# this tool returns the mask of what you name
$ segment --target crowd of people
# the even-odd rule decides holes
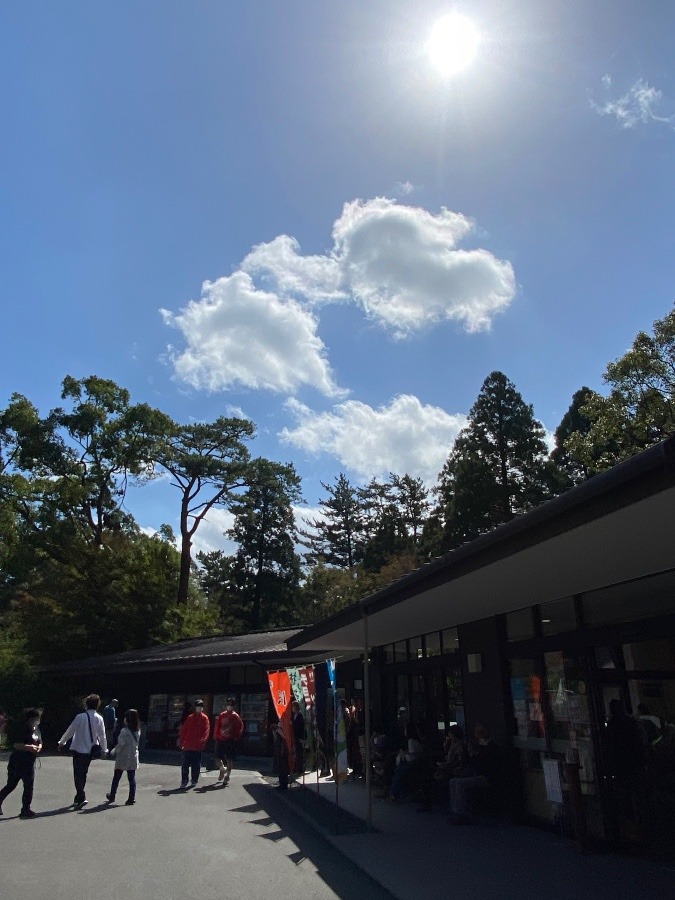
[[[140,719],[138,710],[129,708],[119,722],[117,714],[118,702],[115,698],[99,713],[101,697],[93,692],[84,699],[84,710],[75,716],[58,741],[57,747],[59,751],[69,744],[72,761],[75,792],[72,808],[80,811],[87,803],[86,788],[88,772],[93,760],[106,758],[114,761],[112,781],[106,800],[108,804],[114,804],[122,776],[126,773],[128,784],[128,795],[125,805],[134,805],[136,801],[136,771],[139,765]],[[9,758],[6,785],[0,792],[0,815],[3,814],[2,803],[19,785],[23,784],[20,818],[29,819],[37,815],[32,808],[36,762],[43,748],[40,726],[43,710],[29,707],[16,722],[10,724],[9,745],[12,751]],[[180,790],[186,790],[198,783],[204,749],[211,733],[210,718],[205,714],[203,701],[197,699],[183,717],[179,728],[178,745],[182,752]],[[228,698],[226,708],[217,717],[214,724],[215,756],[219,769],[218,783],[224,786],[228,783],[244,728],[243,722],[235,709],[235,698]],[[3,715],[3,730],[7,728]]]

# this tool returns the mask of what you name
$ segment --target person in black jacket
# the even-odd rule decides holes
[[[471,794],[478,790],[485,790],[494,786],[498,779],[502,763],[500,750],[498,746],[491,738],[489,729],[482,725],[477,725],[474,731],[477,748],[466,767],[455,777],[449,780],[450,821],[454,824],[460,825],[469,823],[469,804]]]
[[[32,818],[36,815],[31,808],[34,787],[35,767],[35,761],[42,748],[42,740],[39,727],[43,710],[35,708],[30,708],[24,711],[21,722],[14,727],[10,726],[10,739],[13,750],[8,761],[7,784],[0,792],[0,816],[2,812],[2,803],[10,795],[22,780],[23,783],[22,807],[20,815],[22,819]]]

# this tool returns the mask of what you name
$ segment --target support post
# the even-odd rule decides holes
[[[372,778],[371,761],[371,748],[370,691],[369,648],[368,614],[364,609],[363,614],[363,674],[364,696],[364,730],[365,748],[364,759],[367,802],[367,815],[366,819],[368,828],[372,828],[372,793],[371,782]]]

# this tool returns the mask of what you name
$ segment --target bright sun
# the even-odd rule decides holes
[[[453,13],[443,17],[434,25],[426,48],[432,63],[442,76],[448,76],[458,73],[468,66],[474,58],[479,40],[479,34],[473,22],[464,16],[457,13]]]

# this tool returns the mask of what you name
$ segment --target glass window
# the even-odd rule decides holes
[[[675,605],[675,569],[671,571],[637,581],[613,586],[588,593],[583,598],[584,613],[587,624],[592,626],[606,623],[627,622],[650,617],[671,614]]]
[[[540,609],[541,617],[542,635],[552,635],[575,630],[577,626],[574,604],[574,600],[571,596],[546,603],[541,605]]]
[[[506,614],[507,638],[508,641],[518,641],[534,637],[534,626],[531,608],[526,608]]]
[[[386,645],[383,649],[383,653],[384,663],[387,664],[393,663],[395,661],[394,650],[394,644],[389,644],[391,645]]]
[[[673,640],[651,640],[622,645],[626,670],[631,671],[650,670],[662,672],[675,672],[675,646]]]
[[[422,639],[421,636],[409,639],[408,646],[409,658],[412,660],[424,657],[423,656]]]
[[[443,653],[446,654],[455,652],[459,650],[458,628],[453,628],[445,629],[442,633],[442,641]]]
[[[425,649],[427,657],[439,656],[441,651],[440,636],[440,632],[433,632],[425,636]]]
[[[407,659],[406,644],[405,640],[394,644],[394,662],[405,662]]]
[[[511,675],[510,682],[514,716],[515,733],[520,738],[541,738],[545,737],[544,716],[542,701],[542,684],[538,673],[536,661],[532,659],[514,659],[509,662]]]
[[[596,647],[595,652],[596,664],[599,669],[606,670],[617,669],[617,663],[614,650],[615,649],[606,647]]]

